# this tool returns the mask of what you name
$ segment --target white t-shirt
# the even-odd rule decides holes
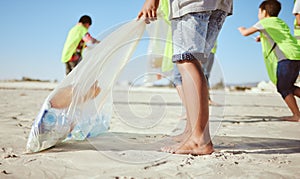
[[[175,18],[177,18],[187,14],[190,13],[202,12],[207,11],[218,10],[216,9],[222,10],[228,13],[228,14],[232,14],[232,10],[233,0],[169,0],[170,2],[170,19]]]
[[[295,15],[296,14],[300,14],[300,0],[296,0],[295,5],[294,3],[293,14]]]

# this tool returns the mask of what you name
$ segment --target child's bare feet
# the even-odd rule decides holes
[[[187,118],[186,112],[185,114],[182,114],[181,117],[180,115],[178,119],[181,120],[186,120]]]
[[[181,142],[186,139],[190,137],[191,136],[191,132],[190,127],[186,126],[186,127],[184,131],[183,133],[182,131],[182,133],[175,136],[172,136],[172,139],[177,142]],[[183,114],[184,118],[180,119],[183,120],[187,120],[187,117],[186,113]],[[190,125],[188,123],[188,120],[186,124],[186,125]]]
[[[186,141],[182,142],[182,143],[171,146],[162,147],[161,150],[164,152],[172,153],[177,154],[184,154],[201,155],[208,155],[213,153],[214,151],[213,145],[211,141],[207,144],[204,144],[195,139],[191,137]]]
[[[211,100],[209,100],[209,105],[212,106],[219,106],[221,105]]]
[[[282,120],[292,122],[300,122],[300,116],[299,116],[293,115],[295,116],[285,117],[281,118]]]
[[[172,136],[172,139],[177,142],[181,142],[190,137],[191,136],[191,132],[187,131],[184,131],[184,132],[178,135],[174,136]]]

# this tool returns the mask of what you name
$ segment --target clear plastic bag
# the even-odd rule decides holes
[[[168,0],[164,0],[160,2],[160,5],[157,11],[159,18],[159,20],[149,24],[146,28],[149,40],[147,60],[147,72],[150,73],[146,76],[144,81],[147,86],[151,86],[155,84],[155,82],[165,77],[173,75],[171,71],[173,68],[172,55],[173,51],[172,45],[172,41],[171,24],[168,18]]]
[[[98,44],[92,48],[87,49],[83,55],[83,59],[71,73],[63,79],[63,81],[49,94],[44,103],[32,126],[26,147],[28,152],[37,152],[51,147],[62,141],[69,139],[82,140],[88,137],[96,136],[109,129],[109,121],[111,117],[112,103],[112,88],[117,77],[132,55],[135,50],[138,43],[144,33],[146,25],[143,20],[134,20],[124,24],[109,34]]]

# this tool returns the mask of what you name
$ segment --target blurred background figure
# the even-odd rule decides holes
[[[92,24],[92,20],[90,16],[84,15],[79,19],[79,21],[69,32],[66,40],[64,46],[62,54],[61,61],[66,64],[66,75],[68,75],[79,63],[82,59],[82,52],[85,47],[86,47],[86,43],[90,43],[95,44],[101,42],[96,39],[92,37],[88,31],[89,28]]]

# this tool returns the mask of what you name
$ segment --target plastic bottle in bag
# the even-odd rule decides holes
[[[95,137],[109,130],[109,126],[110,118],[111,118],[110,114],[102,114],[96,118],[94,122],[95,125],[93,127],[88,134],[87,138],[88,137]]]
[[[108,101],[103,107],[100,114],[98,114],[93,122],[94,124],[93,128],[90,131],[87,137],[94,137],[99,135],[100,134],[108,131],[110,127],[110,122],[112,111],[112,97],[111,95]]]
[[[106,132],[109,128],[109,121],[110,117],[106,115],[100,114],[95,117],[91,117],[91,118],[84,120],[76,125],[72,131],[69,135],[68,138],[71,139],[79,140],[83,140],[89,137],[95,137],[102,133]]]
[[[55,125],[57,122],[57,115],[53,112],[48,110],[44,110],[44,113],[42,117],[41,122],[39,128],[40,126],[40,132],[41,134],[46,133],[52,131],[55,126]]]

